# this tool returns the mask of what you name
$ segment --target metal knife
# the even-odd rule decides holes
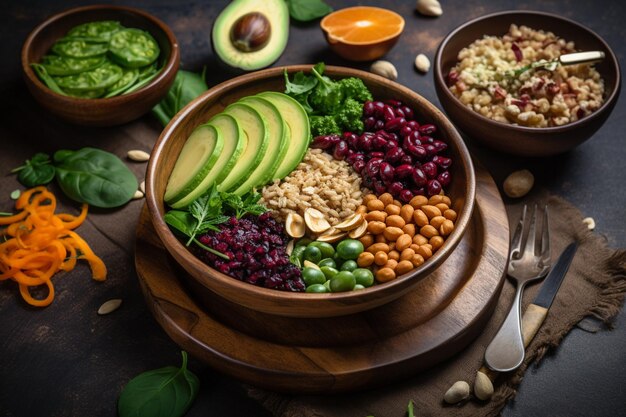
[[[522,321],[521,325],[522,329],[523,343],[525,348],[529,345],[547,316],[548,311],[557,293],[573,259],[579,244],[574,242],[568,245],[562,253],[544,281],[538,294],[533,301],[527,308],[522,317]],[[475,396],[482,400],[487,400],[493,392],[493,386],[489,389],[485,389],[485,385],[494,381],[499,373],[490,369],[484,364],[477,374],[474,386]]]

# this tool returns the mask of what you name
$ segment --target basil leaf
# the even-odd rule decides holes
[[[79,202],[84,202],[97,207],[108,208],[121,206],[131,199],[138,187],[138,183],[136,177],[118,157],[108,152],[93,148],[86,147],[74,152],[65,150],[56,152],[54,156],[57,180],[64,193],[70,198]]]
[[[183,361],[182,366],[178,368],[171,366],[145,372],[132,379],[123,390],[118,401],[118,413],[120,417],[182,417],[190,407],[198,393],[199,387],[199,380],[191,371],[187,370],[187,352],[182,352]]]
[[[185,106],[190,102],[208,89],[205,79],[204,71],[200,74],[182,70],[179,70],[172,86],[164,98],[151,111],[165,127],[173,117]]]
[[[11,173],[18,173],[18,181],[24,186],[29,188],[47,184],[52,181],[55,175],[55,170],[54,166],[50,165],[51,163],[49,155],[42,153],[36,153],[31,159],[26,160],[25,164],[12,170]]]
[[[197,222],[190,213],[186,211],[176,210],[169,210],[164,216],[164,220],[167,224],[185,235],[189,237],[194,237],[194,231]]]
[[[322,0],[286,0],[289,9],[290,15],[293,19],[305,22],[320,18],[333,11],[332,7],[331,7]]]

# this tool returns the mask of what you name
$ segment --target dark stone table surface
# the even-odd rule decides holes
[[[132,266],[134,230],[141,202],[132,202],[119,211],[91,211],[89,228],[116,221],[121,225],[110,237],[107,248],[100,248],[111,272],[108,281],[98,286],[86,274],[56,281],[59,295],[53,305],[41,311],[27,308],[19,299],[13,285],[0,284],[0,416],[116,416],[116,400],[124,383],[142,371],[179,363],[179,349],[154,320],[142,298]],[[1,3],[0,22],[0,204],[3,209],[13,207],[7,193],[19,186],[8,170],[36,152],[91,145],[116,150],[126,141],[128,148],[150,149],[159,135],[160,125],[149,115],[123,126],[110,128],[85,128],[64,124],[44,112],[27,92],[20,73],[20,49],[27,35],[43,18],[67,8],[90,3],[71,0],[9,0]],[[522,381],[517,397],[503,410],[503,416],[625,416],[626,318],[623,312],[617,318],[614,329],[593,334],[574,328],[537,368],[530,368]],[[573,202],[583,213],[596,219],[596,231],[606,237],[609,246],[626,248],[626,139],[626,101],[621,96],[612,115],[593,138],[567,154],[537,161],[500,155],[473,145],[473,149],[499,183],[514,169],[529,168],[536,174],[537,184]],[[574,19],[599,33],[612,47],[623,64],[626,52],[626,3],[612,0],[580,1],[567,0],[443,1],[444,16],[434,19],[415,14],[413,1],[360,2],[343,0],[327,0],[334,8],[375,3],[402,13],[407,24],[399,43],[386,57],[398,67],[399,81],[438,105],[431,72],[422,76],[412,68],[415,55],[423,52],[432,59],[439,43],[450,30],[470,19],[496,10],[519,9],[549,11]],[[161,18],[173,29],[181,45],[183,69],[197,70],[207,65],[210,86],[233,76],[217,68],[210,41],[212,22],[228,1],[172,0],[130,0],[109,2],[141,8]],[[202,380],[201,391],[187,416],[268,416],[267,412],[246,396],[241,384],[191,359],[190,366]],[[324,62],[366,69],[367,65],[343,61],[328,50],[317,22],[291,25],[288,48],[274,65]],[[125,301],[121,309],[110,316],[100,317],[94,313],[103,301],[119,297]],[[132,170],[142,179],[145,166],[135,165]]]

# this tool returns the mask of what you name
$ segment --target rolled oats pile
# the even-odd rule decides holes
[[[588,64],[559,65],[554,72],[541,68],[531,69],[514,76],[516,70],[541,60],[551,61],[563,54],[576,52],[574,43],[565,41],[552,33],[513,24],[503,37],[487,36],[474,42],[459,52],[457,65],[451,69],[448,75],[448,84],[451,91],[464,104],[479,114],[500,122],[530,127],[546,127],[559,126],[576,121],[590,114],[601,106],[604,100],[604,83],[598,71]]]

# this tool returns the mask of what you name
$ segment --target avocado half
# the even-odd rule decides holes
[[[221,60],[230,66],[248,71],[255,70],[269,66],[280,57],[287,44],[289,32],[289,14],[287,3],[283,0],[234,0],[220,13],[214,23],[212,31],[212,42],[214,51]],[[246,51],[236,46],[233,37],[233,28],[238,27],[239,36],[243,36],[241,31],[246,32],[246,28],[257,29],[259,24],[269,24],[269,38],[263,42],[260,49]],[[248,20],[242,31],[241,20]],[[259,20],[258,14],[262,15]]]

